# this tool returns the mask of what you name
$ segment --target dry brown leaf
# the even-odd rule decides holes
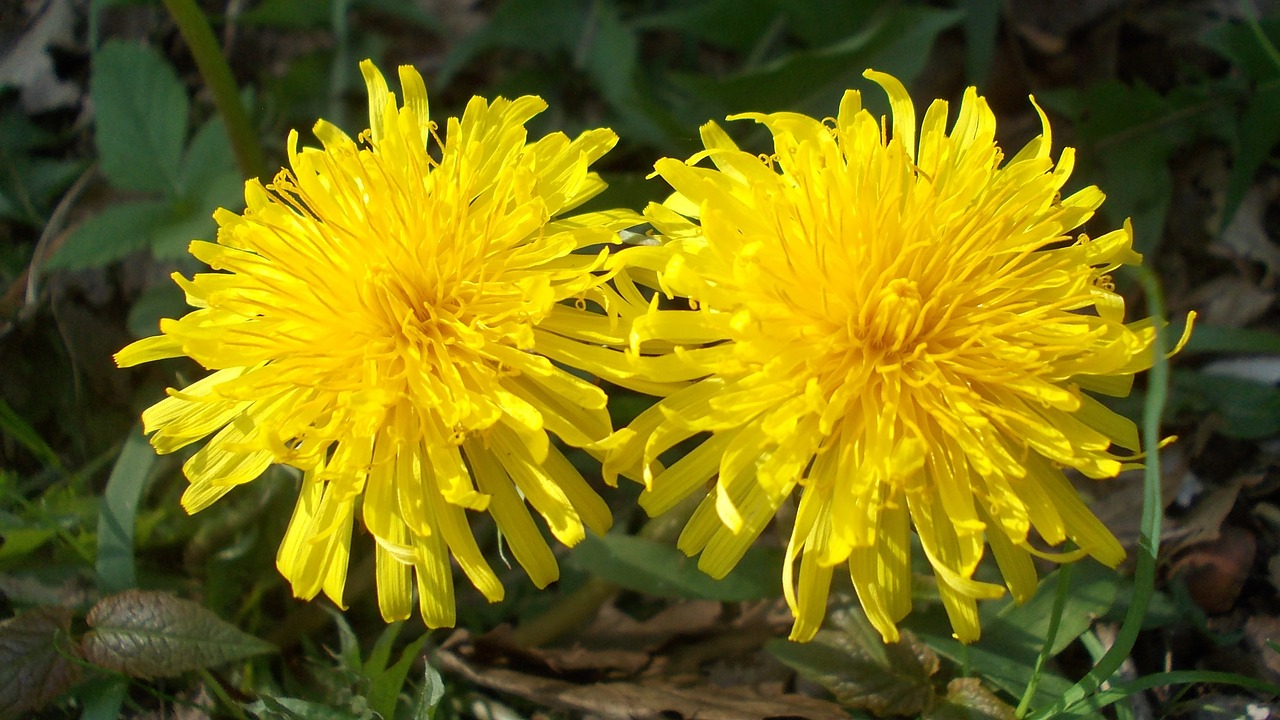
[[[1234,479],[1224,486],[1215,487],[1198,499],[1187,514],[1181,518],[1169,521],[1165,536],[1166,546],[1161,550],[1170,556],[1176,555],[1182,550],[1196,544],[1217,540],[1220,535],[1223,522],[1234,507],[1241,490],[1245,485],[1248,478],[1241,476]]]
[[[1185,579],[1188,591],[1193,601],[1208,614],[1220,614],[1228,612],[1234,607],[1256,557],[1257,541],[1253,533],[1244,529],[1229,525],[1222,528],[1218,538],[1188,548],[1170,567],[1170,576],[1181,574]]]
[[[1246,643],[1255,656],[1258,666],[1265,670],[1268,680],[1273,683],[1280,682],[1280,654],[1268,644],[1280,644],[1280,618],[1269,615],[1256,615],[1251,617],[1246,621],[1244,629]]]
[[[1276,299],[1276,293],[1261,288],[1247,278],[1237,275],[1221,275],[1194,290],[1182,305],[1196,308],[1199,315],[1198,321],[1208,325],[1231,327],[1242,327],[1250,325],[1265,315]]]
[[[497,668],[474,666],[452,649],[442,648],[438,655],[439,666],[442,670],[489,689],[514,695],[549,708],[590,714],[603,720],[670,720],[681,718],[704,720],[734,720],[780,718],[811,720],[847,720],[848,715],[834,703],[796,694],[767,695],[754,688],[705,685],[683,686],[662,679],[640,682],[604,682],[577,684],[560,679]]]
[[[47,48],[53,44],[70,44],[73,38],[75,19],[72,2],[68,0],[51,0],[40,4],[37,16],[31,19],[25,31],[0,59],[0,86],[11,86],[19,88],[22,107],[26,113],[37,113],[72,106],[79,102],[81,91],[76,85],[58,78]]]
[[[1280,194],[1280,182],[1273,181],[1263,184],[1256,184],[1247,191],[1231,220],[1208,250],[1213,254],[1232,259],[1258,262],[1266,267],[1268,277],[1273,279],[1280,270],[1280,248],[1272,239],[1266,228],[1266,215],[1269,208]]]

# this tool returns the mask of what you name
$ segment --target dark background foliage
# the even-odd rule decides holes
[[[590,540],[564,557],[564,580],[538,593],[516,571],[505,574],[509,599],[492,607],[460,583],[460,623],[472,634],[426,633],[417,620],[385,629],[375,610],[369,558],[354,561],[346,613],[295,601],[274,567],[274,552],[292,507],[297,478],[278,468],[192,519],[179,510],[181,457],[155,458],[140,437],[137,415],[169,386],[197,378],[200,368],[176,360],[129,372],[114,369],[110,354],[184,309],[168,273],[198,269],[184,250],[189,239],[213,237],[213,208],[241,209],[240,172],[211,94],[165,5],[144,0],[11,0],[0,6],[0,538],[0,693],[0,717],[207,717],[525,717],[1010,716],[1033,674],[1062,574],[1050,575],[1036,600],[1020,608],[991,604],[983,642],[965,651],[950,640],[922,577],[909,642],[885,650],[854,610],[836,614],[814,645],[788,645],[776,581],[781,553],[771,534],[726,581],[712,583],[662,541],[663,528]],[[646,179],[655,158],[695,153],[699,124],[736,112],[788,110],[831,116],[844,88],[858,87],[873,110],[888,110],[880,90],[860,77],[871,66],[906,81],[920,107],[976,84],[997,112],[1000,142],[1010,154],[1040,131],[1030,94],[1052,119],[1055,144],[1080,150],[1072,189],[1096,183],[1109,197],[1090,232],[1103,233],[1131,217],[1139,248],[1163,281],[1174,331],[1193,308],[1202,322],[1174,366],[1165,423],[1182,438],[1163,454],[1166,524],[1159,585],[1126,677],[1165,671],[1226,671],[1238,680],[1279,681],[1280,510],[1276,466],[1280,420],[1280,335],[1275,334],[1280,222],[1280,16],[1273,2],[1098,0],[910,2],[747,0],[234,0],[200,3],[231,67],[270,174],[283,162],[286,133],[324,118],[354,133],[368,124],[358,60],[414,65],[425,74],[434,118],[457,114],[472,95],[540,94],[551,108],[531,123],[532,134],[612,126],[620,145],[596,165],[611,186],[592,206],[640,206],[665,195],[661,181]],[[1130,576],[1083,564],[1073,572],[1063,623],[1031,706],[1055,697],[1106,648],[1134,592]],[[1271,717],[1270,696],[1196,677],[1192,684],[1136,692],[1105,712],[1124,717]],[[1124,542],[1135,542],[1142,496],[1140,478],[1082,487]],[[558,647],[530,651],[501,628],[575,610],[572,601],[594,595],[600,614],[586,613]],[[622,532],[641,526],[626,486],[610,494]],[[743,146],[765,152],[765,137],[749,122],[728,126]],[[619,392],[613,408],[622,424],[648,401]],[[1144,304],[1131,278],[1119,278],[1136,314]],[[476,531],[494,557],[502,545],[490,526]],[[1142,388],[1118,409],[1138,417]],[[138,660],[139,642],[157,654]]]

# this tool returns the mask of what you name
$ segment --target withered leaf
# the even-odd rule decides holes
[[[977,678],[957,678],[948,684],[947,695],[921,716],[921,720],[1016,720],[1015,709],[981,685]]]
[[[40,607],[20,614],[0,624],[0,717],[6,720],[42,708],[78,681],[82,673],[73,660],[74,649],[69,640],[72,611],[58,607]]]

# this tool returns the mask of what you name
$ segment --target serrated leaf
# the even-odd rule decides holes
[[[207,194],[206,189],[211,182],[222,182],[222,176],[229,174],[239,178],[233,152],[225,125],[220,117],[213,117],[196,131],[185,151],[179,175],[179,188],[185,194],[192,197],[200,197]]]
[[[695,561],[669,545],[642,538],[618,534],[609,534],[603,537],[590,535],[575,548],[569,560],[576,566],[622,587],[661,597],[722,600],[730,602],[777,597],[781,594],[780,583],[781,554],[776,549],[752,548],[726,577],[717,581],[698,569]]]
[[[110,206],[77,227],[67,238],[59,249],[45,264],[45,269],[62,269],[73,270],[104,266],[150,246],[155,229],[167,221],[169,210],[164,201],[140,201]]]
[[[932,704],[934,695],[931,678],[939,669],[939,658],[909,631],[903,630],[899,643],[885,645],[866,623],[865,619],[851,613],[847,618],[854,618],[843,631],[820,630],[812,641],[803,644],[774,639],[766,643],[765,649],[804,677],[827,688],[843,706],[867,710],[878,716],[895,715],[915,716]]]
[[[980,680],[973,678],[959,678],[949,682],[947,695],[938,703],[923,714],[920,720],[1017,720],[1014,708],[982,686]]]
[[[153,49],[132,43],[112,41],[103,45],[93,58],[90,89],[95,111],[95,139],[103,172],[114,187],[123,190],[164,193],[172,197],[179,191],[179,172],[187,129],[188,100],[184,87],[167,61]]]
[[[274,646],[240,630],[198,603],[163,592],[132,590],[103,598],[95,605],[86,619],[91,628],[82,641],[82,652],[89,661],[104,668],[143,678],[171,676],[192,670],[214,666],[256,655],[275,651]]]
[[[42,607],[22,613],[0,624],[0,719],[15,718],[43,707],[77,682],[81,675],[80,667],[73,661],[74,651],[68,641],[72,614],[68,608]]]

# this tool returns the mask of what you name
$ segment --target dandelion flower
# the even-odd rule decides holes
[[[1107,273],[1142,259],[1132,249],[1129,225],[1094,239],[1075,233],[1104,200],[1093,186],[1061,198],[1074,161],[1069,147],[1053,162],[1049,122],[1041,112],[1043,133],[1008,161],[994,142],[995,120],[985,101],[970,87],[948,133],[948,103],[933,102],[919,127],[907,91],[894,77],[867,72],[889,95],[893,120],[888,124],[863,110],[858,92],[845,93],[837,117],[823,122],[794,113],[737,115],[763,124],[773,136],[774,154],[761,158],[740,150],[714,122],[700,130],[706,149],[686,162],[663,158],[654,167],[676,193],[645,213],[662,238],[657,246],[626,249],[611,260],[668,295],[688,299],[689,310],[653,308],[632,324],[631,352],[651,370],[662,355],[681,360],[678,369],[646,379],[685,382],[613,438],[605,476],[627,473],[645,481],[641,506],[658,515],[717,478],[683,531],[678,546],[714,577],[728,573],[795,489],[801,489],[783,572],[786,598],[795,616],[792,639],[808,640],[822,623],[834,567],[845,563],[865,613],[887,642],[898,639],[897,623],[911,610],[912,527],[937,579],[938,590],[957,637],[968,643],[980,636],[976,600],[1001,596],[1005,588],[973,577],[988,545],[1014,598],[1025,601],[1037,585],[1033,555],[1063,562],[1085,555],[1116,567],[1124,549],[1074,492],[1063,469],[1108,479],[1136,458],[1116,450],[1138,451],[1138,430],[1089,394],[1126,395],[1136,373],[1151,366],[1155,329],[1150,319],[1125,324],[1123,300],[1110,285]],[[710,433],[702,444],[665,469],[656,456],[697,433]],[[1033,528],[1049,546],[1071,540],[1077,548],[1054,554],[1033,544]]]
[[[612,432],[603,391],[551,361],[592,369],[577,347],[599,350],[610,320],[585,308],[587,299],[599,303],[606,252],[575,251],[614,241],[618,229],[634,224],[635,213],[610,211],[553,219],[602,191],[605,183],[587,167],[615,144],[611,130],[591,130],[572,140],[559,132],[529,143],[523,124],[546,107],[539,97],[470,101],[461,119],[449,118],[443,141],[428,118],[428,97],[420,74],[401,67],[402,106],[370,61],[360,64],[369,92],[370,130],[354,140],[322,119],[313,130],[324,147],[299,149],[296,131],[288,139],[288,168],[267,185],[249,181],[243,215],[219,210],[217,243],[193,241],[191,254],[220,272],[175,277],[196,311],[161,323],[161,334],[132,344],[116,355],[121,366],[186,355],[214,372],[144,411],[144,426],[157,452],[168,453],[213,435],[183,466],[190,483],[181,502],[196,513],[277,461],[304,470],[301,493],[278,554],[278,566],[298,597],[310,599],[322,591],[341,606],[356,515],[376,542],[377,595],[382,614],[390,622],[410,615],[415,576],[421,615],[429,627],[453,625],[455,610],[450,556],[490,602],[503,598],[503,586],[481,553],[468,524],[467,511],[489,511],[515,558],[540,588],[558,577],[557,562],[527,508],[542,514],[556,539],[569,546],[584,538],[584,527],[603,533],[611,523],[608,507],[547,437],[549,431],[571,446],[587,446]]]

